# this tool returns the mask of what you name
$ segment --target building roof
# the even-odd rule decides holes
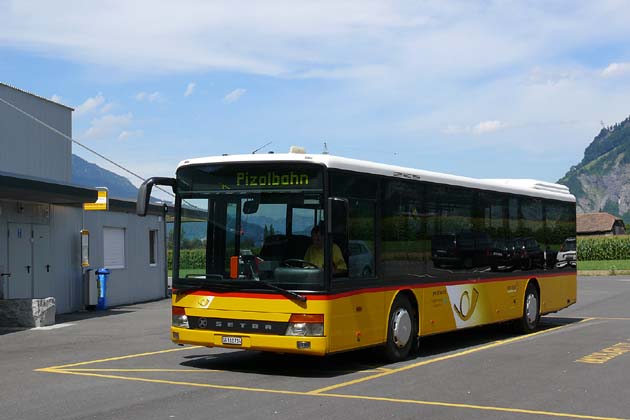
[[[84,203],[96,202],[97,197],[97,189],[57,182],[5,172],[0,172],[0,199],[16,201],[75,206],[80,206]],[[109,198],[109,211],[135,213],[136,209],[136,201],[128,200]],[[170,213],[174,213],[173,205],[166,203],[151,203],[148,208],[148,214],[159,215],[165,215],[165,210]]]
[[[578,234],[582,233],[611,232],[616,221],[622,221],[622,219],[608,213],[601,212],[597,213],[591,213],[577,214],[576,219],[576,230]]]
[[[44,97],[33,93],[2,82],[0,82],[0,86],[1,85],[26,94],[53,104],[66,108],[72,111],[75,109],[68,106],[63,104]]]
[[[52,182],[49,180],[4,172],[0,172],[0,199],[5,199],[21,201],[28,201],[52,204],[68,204],[90,202],[96,201],[97,197],[97,190],[70,184],[58,182]]]
[[[218,163],[290,162],[301,163],[307,162],[319,164],[331,168],[341,169],[363,173],[368,173],[387,176],[467,187],[547,198],[571,202],[575,202],[575,198],[566,186],[532,179],[479,179],[427,171],[348,158],[324,154],[286,153],[288,154],[256,154],[215,156],[181,161],[178,167]]]

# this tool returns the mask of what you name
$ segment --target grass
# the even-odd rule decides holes
[[[606,271],[613,272],[621,270],[630,270],[630,260],[604,260],[602,261],[578,261],[577,267],[579,271]]]
[[[179,276],[182,278],[186,276],[188,274],[199,273],[203,273],[204,270],[202,269],[180,269],[179,272]],[[171,277],[172,277],[172,270],[168,270],[168,276]]]

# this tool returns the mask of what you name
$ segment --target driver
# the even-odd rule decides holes
[[[314,226],[311,231],[311,235],[312,243],[307,250],[304,257],[304,260],[322,269],[324,265],[324,255],[320,229],[319,226]],[[335,273],[347,271],[347,266],[340,249],[338,245],[333,243],[332,248],[332,258],[333,268]]]

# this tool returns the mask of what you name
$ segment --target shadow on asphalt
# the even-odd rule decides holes
[[[128,307],[124,309],[122,308],[115,308],[103,310],[90,310],[65,314],[57,315],[55,321],[56,319],[56,324],[71,322],[89,319],[120,315],[136,312],[138,310],[130,310]]]
[[[55,315],[55,325],[71,322],[94,318],[98,318],[124,314],[128,313],[137,312],[134,310],[128,310],[117,308],[105,310],[95,311],[97,310],[77,312],[68,314]],[[29,330],[35,327],[0,327],[0,336]]]
[[[384,361],[379,348],[371,348],[321,357],[236,350],[221,351],[217,353],[201,353],[185,356],[186,361],[180,364],[185,367],[210,370],[218,370],[253,374],[308,378],[331,378],[361,371],[376,369],[387,366],[388,362]],[[421,338],[420,352],[406,363],[419,362],[423,359],[465,350],[502,340],[519,336],[511,323],[493,325]],[[570,324],[581,321],[580,318],[543,317],[541,321],[539,331]]]
[[[30,329],[28,328],[16,328],[0,327],[0,336],[23,331]]]

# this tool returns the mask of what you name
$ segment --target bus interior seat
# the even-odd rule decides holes
[[[279,234],[277,235],[271,235],[266,237],[260,252],[260,258],[267,260],[280,260],[284,259],[288,243],[286,235]]]

